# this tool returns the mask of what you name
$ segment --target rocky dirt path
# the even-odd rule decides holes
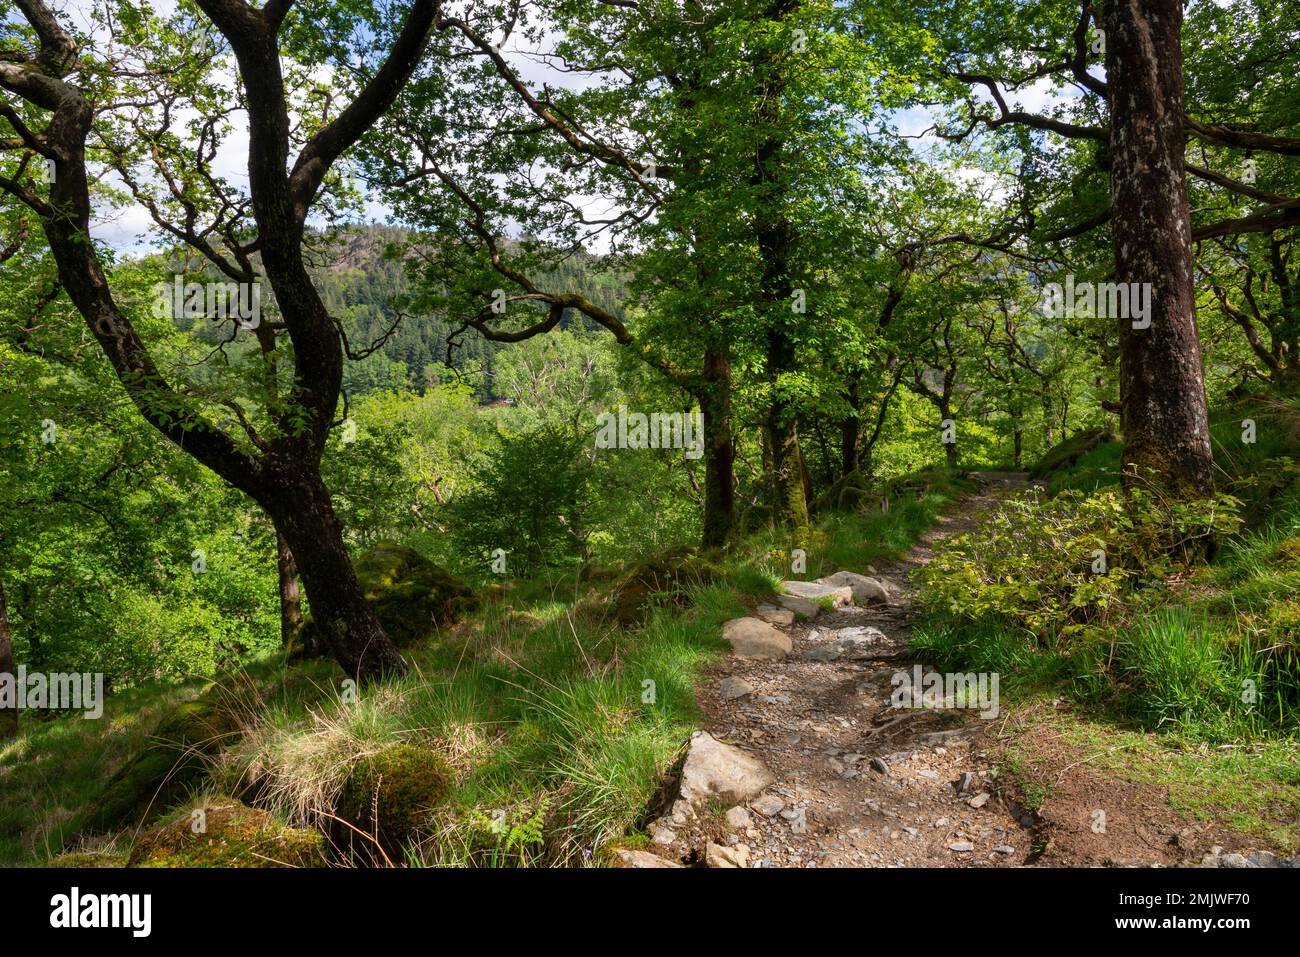
[[[936,542],[973,527],[981,515],[1024,486],[1026,476],[1016,473],[978,473],[979,490],[958,501],[902,560],[848,571],[873,574],[888,586],[890,602],[842,607],[786,624],[787,615],[768,608],[762,612],[789,640],[789,654],[769,659],[731,655],[700,690],[704,730],[719,742],[732,745],[761,762],[771,774],[760,794],[729,810],[730,800],[678,802],[673,811],[650,825],[651,850],[668,859],[704,863],[726,866],[820,867],[859,866],[997,867],[1022,865],[1031,852],[1032,820],[1021,808],[1006,805],[990,788],[989,761],[981,739],[988,722],[966,709],[890,708],[894,674],[920,665],[906,652],[916,599],[909,573],[931,559]],[[752,646],[733,640],[733,648],[763,654],[762,639]]]

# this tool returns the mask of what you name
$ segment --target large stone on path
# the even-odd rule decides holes
[[[853,604],[853,592],[849,586],[826,585],[820,582],[784,581],[781,585],[781,590],[784,595],[798,597],[820,604],[829,599],[832,607],[841,607]]]
[[[756,618],[740,618],[728,621],[722,627],[722,637],[732,646],[732,652],[739,657],[778,660],[784,658],[792,649],[792,642],[789,636],[768,623]]]
[[[694,805],[702,804],[714,797],[731,806],[744,803],[758,796],[762,791],[775,782],[775,777],[758,759],[735,747],[718,741],[705,731],[698,731],[693,734],[682,772],[680,792],[682,798]]]
[[[839,571],[831,575],[817,580],[818,583],[833,587],[849,587],[855,604],[864,605],[875,603],[888,603],[890,599],[888,588],[878,579],[847,571]]]
[[[832,641],[815,646],[804,653],[804,659],[814,661],[834,661],[842,658],[856,660],[869,659],[879,654],[882,648],[888,646],[889,640],[887,635],[873,626],[857,626],[839,630]]]
[[[788,625],[793,624],[794,614],[791,610],[767,604],[759,604],[755,610],[756,616],[772,625]]]
[[[779,595],[777,601],[782,607],[794,615],[806,619],[813,619],[824,610],[821,606],[812,600],[791,595]]]
[[[648,852],[632,849],[620,849],[614,853],[620,867],[641,869],[652,868],[680,868],[684,865]]]
[[[709,841],[706,846],[706,863],[709,868],[748,868],[751,852],[746,844],[738,844],[732,847],[726,847]]]

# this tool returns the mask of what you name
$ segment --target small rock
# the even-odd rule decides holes
[[[971,842],[959,841],[948,845],[948,848],[953,851],[959,853],[964,853],[973,851],[974,847]]]
[[[723,700],[732,700],[754,692],[754,688],[749,682],[742,678],[729,675],[720,682],[719,691]]]
[[[744,830],[750,827],[752,821],[749,812],[740,806],[735,806],[728,810],[726,814],[726,822],[729,828],[737,830]]]
[[[993,852],[998,854],[1011,855],[1015,853],[1015,848],[1009,845],[1001,845],[1003,846],[994,847]]]
[[[783,581],[780,586],[783,596],[801,598],[816,603],[825,598],[831,599],[832,607],[841,607],[853,604],[853,593],[851,588],[847,586],[832,586],[817,582]]]
[[[652,841],[657,844],[663,846],[671,845],[676,839],[676,833],[669,828],[661,826],[653,828],[651,837]]]
[[[948,743],[954,739],[975,734],[979,729],[977,725],[972,727],[953,729],[942,731],[925,733],[918,736],[917,742],[924,745],[930,745]]]
[[[887,775],[891,774],[889,766],[884,760],[879,757],[873,757],[870,762],[870,768],[875,771],[881,774]]]
[[[732,653],[738,657],[744,658],[778,660],[783,658],[792,650],[792,642],[788,635],[769,624],[757,618],[741,618],[728,621],[722,627],[722,637],[732,646]]]
[[[760,604],[755,611],[756,616],[772,625],[787,626],[793,624],[795,615],[793,611],[768,604]]]
[[[739,749],[719,742],[706,732],[697,730],[692,736],[690,746],[682,772],[680,793],[682,798],[693,804],[699,804],[714,796],[731,805],[740,804],[758,795],[775,781],[774,776],[760,761]]]
[[[672,804],[670,812],[670,819],[676,825],[680,826],[685,824],[695,818],[695,814],[689,803],[683,799],[678,799]]]
[[[684,866],[680,863],[666,859],[645,851],[628,849],[619,849],[615,855],[623,867],[644,869],[645,868],[680,868]]]
[[[782,811],[785,805],[782,799],[774,795],[763,795],[750,802],[750,807],[765,817],[774,817]]]
[[[715,868],[745,868],[749,866],[750,853],[749,848],[743,844],[738,844],[733,847],[725,847],[712,842],[707,842],[705,858],[707,866]]]
[[[791,595],[782,595],[777,598],[780,605],[791,612],[797,617],[810,620],[816,618],[823,610],[819,604],[811,600]]]
[[[830,576],[819,579],[818,583],[833,587],[848,587],[856,604],[888,603],[890,599],[888,590],[882,582],[874,578],[846,571],[839,571]]]
[[[803,656],[806,660],[819,661],[832,661],[844,658],[861,660],[870,658],[883,644],[888,642],[888,636],[873,625],[839,629],[835,638],[829,642],[810,648]]]
[[[986,792],[982,792],[971,799],[967,802],[972,808],[981,808],[990,800],[990,794]]]
[[[976,776],[970,772],[963,772],[957,781],[955,786],[959,794],[965,793],[971,790],[977,782]]]

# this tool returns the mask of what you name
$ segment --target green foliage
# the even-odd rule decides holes
[[[133,827],[215,780],[307,827],[339,807],[386,852],[414,863],[570,863],[636,824],[693,719],[693,682],[718,649],[716,625],[789,575],[790,548],[807,545],[810,575],[897,558],[966,485],[958,468],[1033,466],[1049,497],[1012,501],[974,532],[946,544],[919,576],[930,621],[915,632],[915,647],[940,663],[1006,671],[1149,725],[1220,739],[1293,727],[1300,696],[1300,426],[1296,230],[1258,230],[1196,243],[1196,295],[1221,496],[1172,502],[1147,475],[1116,488],[1122,446],[1109,438],[1120,387],[1116,322],[1095,315],[1056,320],[1033,308],[1041,284],[1067,271],[1094,280],[1115,272],[1114,249],[1098,223],[1110,196],[1106,96],[1071,71],[1079,4],[920,0],[904,8],[874,0],[627,5],[580,0],[478,5],[435,30],[393,102],[314,189],[305,240],[311,280],[348,356],[336,378],[333,335],[295,343],[273,294],[257,331],[216,316],[171,318],[152,308],[157,281],[265,271],[245,175],[219,176],[210,163],[238,145],[241,89],[219,32],[192,2],[149,9],[114,0],[81,20],[57,10],[79,53],[66,75],[95,102],[91,178],[96,224],[150,211],[152,256],[84,237],[150,362],[116,374],[69,297],[23,189],[47,196],[25,134],[0,153],[0,567],[16,662],[31,669],[105,673],[114,705],[104,731],[32,714],[0,754],[0,858],[22,860],[75,834]],[[257,506],[192,459],[194,439],[220,428],[236,461],[286,436],[326,435],[294,394],[339,383],[342,391],[320,467],[369,600],[422,671],[346,701],[328,664],[282,660],[275,531]],[[1188,117],[1287,138],[1300,132],[1289,0],[1191,3],[1183,29]],[[291,159],[354,96],[400,26],[386,5],[363,1],[291,8],[279,32]],[[1259,150],[1256,190],[1222,188],[1246,156],[1190,125],[1204,173],[1188,178],[1194,227],[1240,218],[1247,199],[1273,204],[1300,191],[1300,170],[1284,153]],[[595,417],[619,407],[706,414],[734,451],[734,463],[666,450],[596,449]],[[1088,127],[1078,137],[996,120],[986,93],[958,76],[995,77],[1013,102],[1028,68],[1056,121]],[[724,551],[698,552],[706,490],[730,468],[740,527]],[[239,714],[216,709],[190,680],[247,669],[275,675]],[[48,56],[22,64],[35,35],[16,14],[0,24],[5,58],[39,72]],[[47,112],[16,89],[6,131],[46,136]],[[514,78],[485,51],[500,36],[539,72]],[[244,863],[167,839],[161,856],[171,862]],[[477,610],[460,578],[496,584]],[[376,205],[393,212],[394,226],[356,225]],[[819,524],[790,538],[807,497]]]
[[[1119,637],[1113,667],[1117,670],[1119,693],[1132,692],[1131,713],[1146,726],[1157,728],[1170,724],[1201,728],[1203,733],[1247,714],[1253,701],[1243,700],[1248,681],[1255,680],[1255,673],[1230,653],[1223,632],[1201,613],[1185,608],[1161,608],[1143,616]]]
[[[483,575],[489,574],[496,550],[505,551],[508,573],[525,575],[576,560],[581,555],[581,534],[588,479],[588,463],[584,456],[585,439],[558,425],[546,425],[534,432],[517,435],[498,434],[494,448],[487,449],[483,466],[474,476],[474,486],[457,497],[450,507],[454,534],[470,565],[478,563]]]
[[[1140,488],[1126,495],[1115,489],[1103,489],[1090,496],[1068,491],[1043,502],[1032,494],[1010,500],[976,530],[946,543],[939,555],[920,572],[923,599],[929,607],[974,620],[1000,620],[1039,636],[1073,635],[1106,622],[1139,585],[1149,585],[1176,571],[1176,560],[1193,558],[1196,543],[1210,536],[1231,534],[1237,528],[1236,500],[1224,495],[1200,502],[1165,501]]]

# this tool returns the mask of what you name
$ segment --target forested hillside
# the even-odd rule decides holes
[[[139,2],[0,0],[0,864],[29,866],[1266,867],[1296,863],[1300,753],[1300,258],[1300,13],[1293,0],[921,1],[903,7],[869,0],[530,0],[520,3]]]

